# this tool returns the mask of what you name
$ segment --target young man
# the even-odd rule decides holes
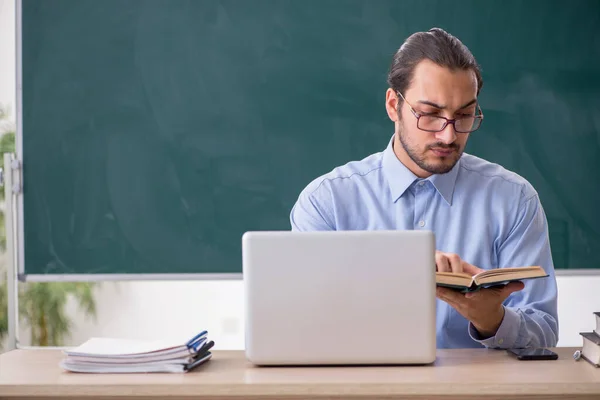
[[[510,284],[500,289],[487,289],[467,295],[442,288],[437,288],[437,340],[439,348],[478,347],[506,348],[525,347],[549,347],[557,345],[557,289],[547,230],[547,221],[537,193],[528,181],[502,167],[463,152],[470,134],[481,126],[483,115],[477,100],[483,83],[479,67],[471,52],[456,38],[441,29],[434,28],[427,32],[416,33],[408,38],[395,55],[389,73],[385,104],[388,115],[395,125],[395,132],[385,150],[339,167],[311,182],[301,193],[290,214],[292,231],[339,230],[428,229],[436,234],[436,266],[439,271],[463,271],[473,275],[483,269],[537,265],[542,266],[550,276],[546,278]]]

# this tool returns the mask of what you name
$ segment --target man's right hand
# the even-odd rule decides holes
[[[461,259],[457,254],[438,251],[436,250],[435,258],[436,260],[436,271],[443,272],[453,272],[466,273],[472,276],[484,270],[473,265]]]

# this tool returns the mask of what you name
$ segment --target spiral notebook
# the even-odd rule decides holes
[[[158,340],[135,340],[119,338],[94,337],[77,347],[63,351],[66,356],[60,363],[61,367],[70,372],[101,373],[135,373],[168,372],[185,373],[210,360],[212,356],[210,349],[214,346],[214,342],[207,337],[208,331],[202,331],[186,342]]]

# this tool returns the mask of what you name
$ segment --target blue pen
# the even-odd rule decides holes
[[[186,346],[189,348],[199,339],[207,334],[207,332],[208,331],[204,330],[187,342]]]

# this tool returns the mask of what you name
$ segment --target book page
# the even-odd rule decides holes
[[[515,267],[499,268],[488,270],[481,272],[475,276],[476,278],[493,276],[497,275],[501,275],[517,273],[523,273],[527,272],[536,271],[540,269],[540,267]]]
[[[484,284],[515,280],[520,280],[547,276],[547,274],[542,268],[536,267],[538,268],[505,269],[502,271],[491,270],[486,274],[480,274],[475,277],[476,284]]]
[[[468,274],[464,273],[437,272],[436,273],[436,284],[457,285],[467,287],[471,285],[472,281],[472,277]]]
[[[185,348],[185,344],[180,341],[166,340],[160,340],[146,341],[115,338],[91,338],[80,346],[68,350],[68,354],[75,353],[85,355],[115,355],[134,354],[154,352],[179,347]]]
[[[450,272],[436,272],[436,275],[441,276],[456,277],[458,278],[471,280],[472,276],[466,273]]]

